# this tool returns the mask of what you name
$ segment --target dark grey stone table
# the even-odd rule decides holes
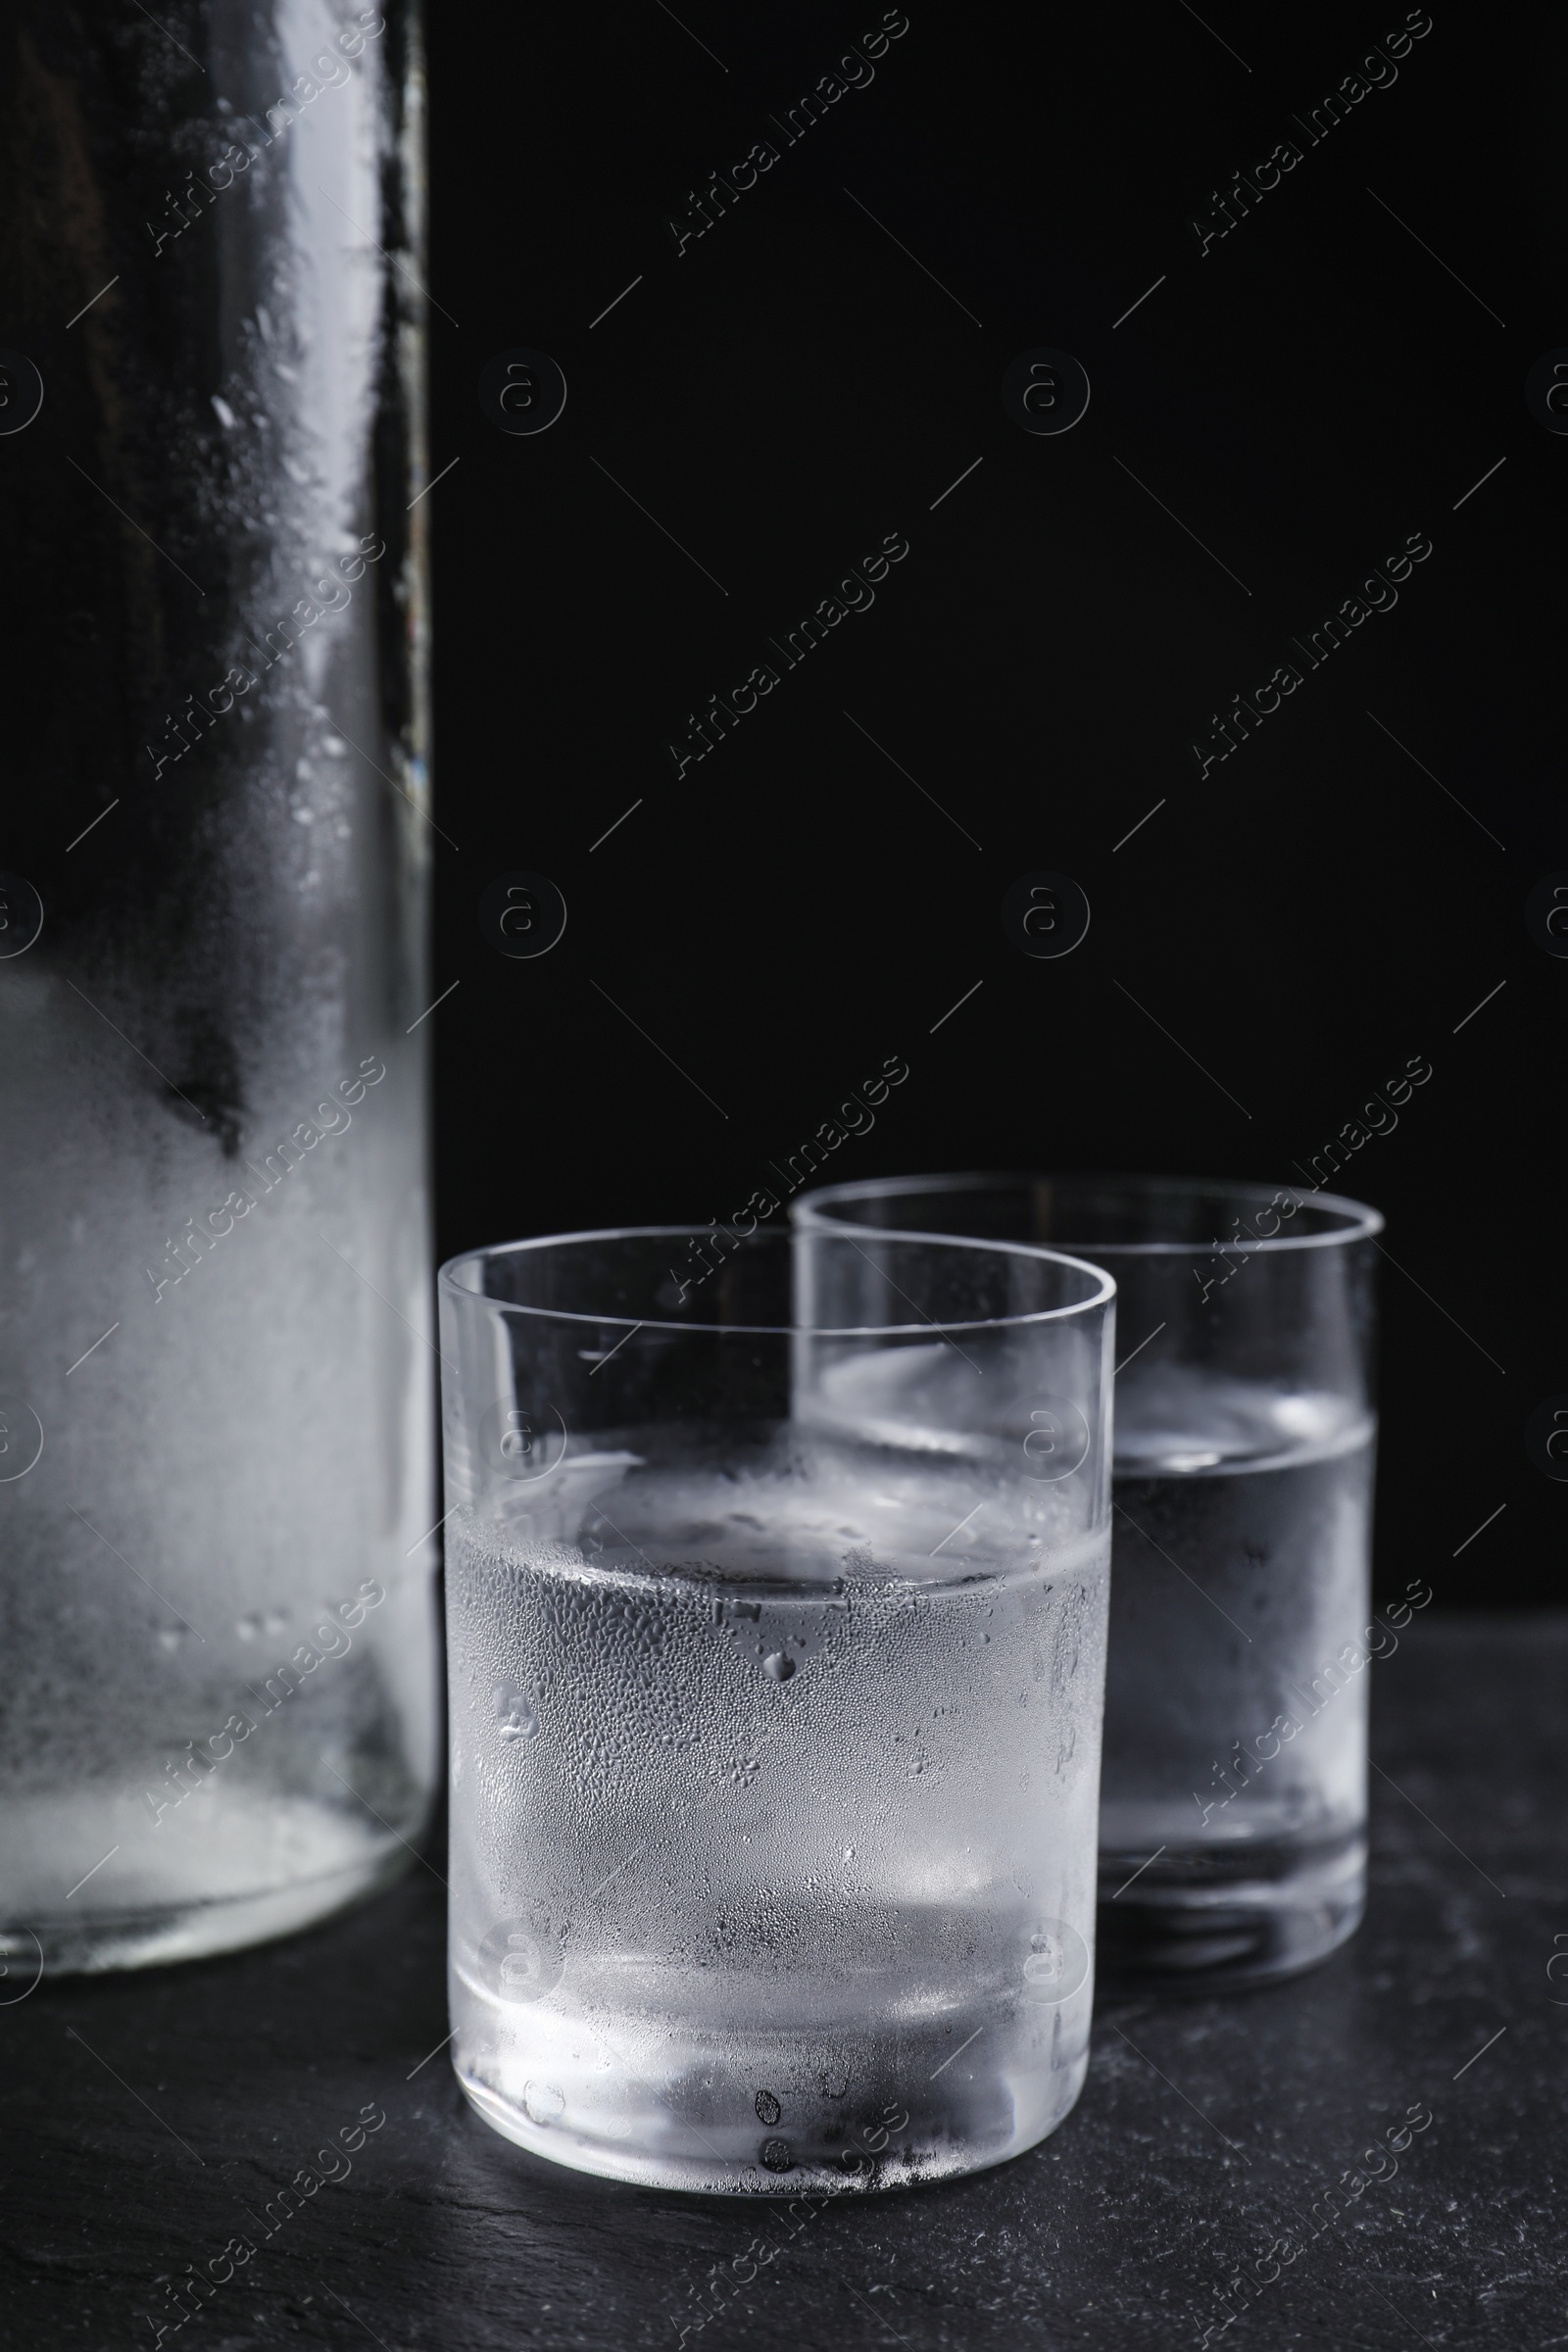
[[[47,1984],[0,2012],[0,2326],[7,2343],[108,2352],[163,2341],[195,2352],[294,2343],[462,2351],[542,2346],[735,2348],[1122,2346],[1430,2345],[1535,2351],[1568,2343],[1568,1810],[1564,1803],[1568,1621],[1455,1619],[1419,1624],[1374,1672],[1373,1870],[1369,1917],[1351,1946],[1296,1984],[1227,2001],[1104,2006],[1080,2107],[1044,2146],[995,2173],[910,2194],[814,2202],[699,2200],[623,2188],[535,2163],[485,2129],[461,2098],[444,2057],[443,1895],[431,1863],[368,1908],[323,1931],[236,1958],[142,1976]],[[276,2193],[362,2116],[368,2132],[347,2173],[283,2214]],[[225,2271],[233,2237],[259,2248],[176,2330],[172,2281]]]

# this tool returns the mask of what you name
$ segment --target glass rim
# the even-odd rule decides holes
[[[1344,1247],[1361,1240],[1373,1240],[1386,1227],[1383,1213],[1367,1203],[1311,1187],[1270,1186],[1250,1180],[1095,1172],[962,1171],[926,1176],[861,1179],[804,1192],[791,1208],[792,1219],[824,1227],[839,1225],[818,1203],[930,1193],[954,1193],[1031,1188],[1038,1183],[1112,1187],[1151,1194],[1215,1194],[1273,1209],[1282,1197],[1294,1199],[1296,1209],[1312,1204],[1330,1210],[1345,1220],[1338,1229],[1316,1234],[1254,1235],[1250,1240],[1106,1242],[1076,1240],[1062,1250],[1047,1244],[1020,1245],[1048,1254],[1067,1255],[1082,1263],[1075,1253],[1092,1250],[1110,1256],[1210,1256],[1223,1253],[1245,1254]],[[856,1230],[904,1233],[913,1239],[913,1229],[867,1226]]]
[[[589,1312],[495,1298],[459,1282],[458,1270],[535,1250],[625,1241],[713,1239],[713,1226],[680,1224],[589,1229],[521,1239],[464,1250],[442,1262],[437,1275],[438,1296],[476,1302],[504,1313],[592,1326],[716,1336],[809,1337],[826,1340],[908,1337],[931,1331],[976,1334],[1070,1320],[1113,1303],[1118,1286],[1106,1270],[1064,1252],[1032,1244],[901,1231],[880,1237],[1062,1264],[1089,1278],[1094,1287],[1087,1298],[1060,1307],[961,1321],[924,1316],[912,1324],[858,1326],[717,1323]],[[771,1240],[793,1241],[796,1229],[788,1224],[772,1229]],[[830,1227],[853,1241],[850,1228]]]

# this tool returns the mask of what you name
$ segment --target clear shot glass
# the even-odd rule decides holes
[[[441,1274],[452,1781],[450,1984],[458,2080],[484,2120],[529,2151],[590,2173],[669,2188],[749,2193],[899,2186],[989,2166],[1031,2147],[1067,2115],[1086,2074],[1093,1979],[1096,1829],[1108,1567],[1113,1281],[1069,1257],[946,1239],[655,1228],[526,1241],[452,1259]]]
[[[1368,1663],[1388,1643],[1369,1619],[1370,1527],[1374,1470],[1374,1208],[1324,1194],[1198,1179],[964,1175],[889,1180],[819,1190],[796,1204],[801,1230],[925,1231],[1048,1244],[1102,1264],[1118,1284],[1121,1358],[1115,1383],[1112,1584],[1102,1792],[1099,1936],[1102,1980],[1196,1993],[1288,1976],[1321,1960],[1355,1930],[1364,1909]]]

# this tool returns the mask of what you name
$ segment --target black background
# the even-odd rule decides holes
[[[1564,26],[1549,9],[1438,11],[1396,72],[1316,146],[1292,122],[1406,21],[1403,9],[970,11],[911,0],[907,29],[794,146],[771,124],[883,19],[880,9],[626,6],[430,16],[432,476],[435,565],[438,989],[438,1171],[441,1252],[529,1232],[727,1215],[890,1054],[911,1071],[831,1176],[971,1166],[1108,1167],[1290,1181],[1414,1056],[1434,1073],[1337,1182],[1386,1211],[1379,1588],[1427,1578],[1443,1605],[1556,1600],[1563,1495],[1526,1457],[1524,1422],[1564,1372],[1554,1123],[1567,970],[1526,935],[1527,893],[1568,858],[1553,734],[1555,570],[1568,447],[1527,413],[1524,375],[1568,330],[1559,285]],[[680,777],[665,746],[753,664],[892,531],[911,552],[729,737]],[[1085,943],[1061,961],[1026,958],[1002,932],[1005,889],[1037,867],[1074,876],[1094,909]],[[1026,435],[1002,409],[1004,368],[1041,344],[1073,353],[1093,385],[1088,414],[1061,437]],[[514,345],[551,353],[569,385],[560,421],[533,438],[498,431],[476,396],[485,361]],[[514,868],[550,876],[569,907],[560,946],[533,961],[498,955],[476,920],[484,886]],[[1414,532],[1434,553],[1317,671],[1293,647]],[[1304,682],[1257,733],[1201,778],[1189,744],[1285,661]],[[1303,160],[1201,257],[1188,220],[1286,137]],[[763,138],[780,160],[679,256],[665,222]]]

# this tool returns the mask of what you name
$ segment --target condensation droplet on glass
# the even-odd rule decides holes
[[[525,2112],[536,2125],[547,2126],[557,2121],[564,2111],[565,2101],[564,2093],[554,2085],[528,2081],[523,2084],[522,2101]]]
[[[538,1731],[538,1718],[527,1696],[513,1686],[502,1684],[497,1687],[495,1697],[500,1739],[509,1743],[535,1737]]]

